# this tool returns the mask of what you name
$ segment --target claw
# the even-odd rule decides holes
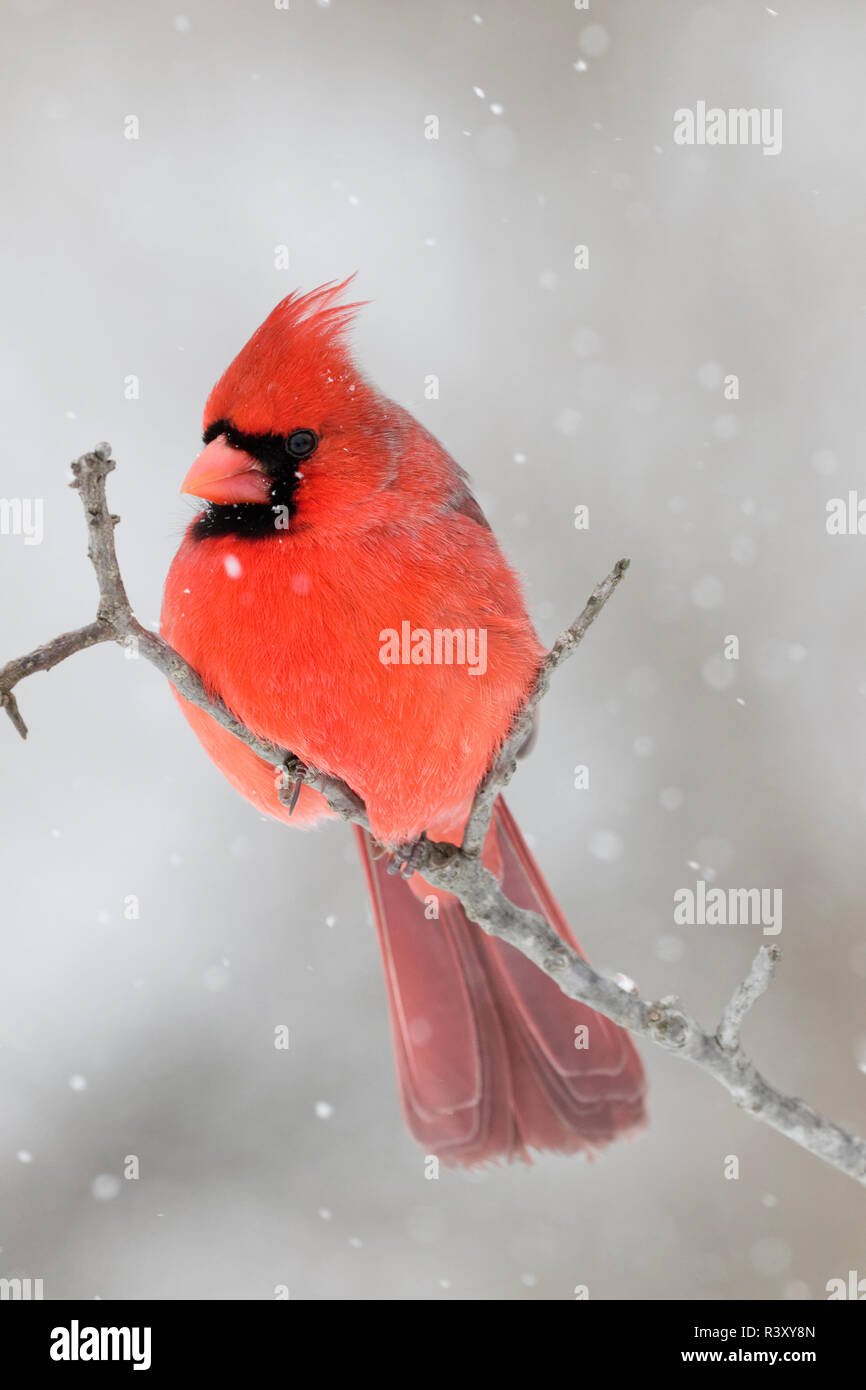
[[[396,847],[392,852],[392,857],[387,867],[388,875],[394,875],[399,873],[402,878],[408,880],[416,871],[423,856],[426,837],[422,831],[421,836],[415,841],[407,845]]]
[[[299,774],[303,772],[304,766],[295,758],[291,763],[287,761],[281,768],[281,778],[278,790],[278,798],[281,804],[287,807],[288,815],[291,816],[297,804],[303,784],[303,777]]]

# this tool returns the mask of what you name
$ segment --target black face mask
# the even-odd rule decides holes
[[[295,510],[295,497],[299,481],[298,464],[312,455],[318,445],[318,436],[311,429],[298,429],[285,436],[273,434],[248,434],[238,430],[228,420],[218,420],[208,427],[203,437],[205,445],[222,434],[230,446],[244,452],[257,461],[271,482],[270,499],[267,503],[208,504],[192,524],[191,536],[198,541],[212,536],[231,535],[248,538],[263,537],[286,530]]]

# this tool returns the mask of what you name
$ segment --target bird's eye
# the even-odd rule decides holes
[[[306,429],[301,429],[293,432],[286,438],[286,450],[294,459],[303,459],[310,456],[315,450],[319,442],[318,437],[313,431]]]

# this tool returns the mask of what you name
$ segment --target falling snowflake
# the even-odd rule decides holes
[[[116,1175],[102,1173],[96,1176],[91,1183],[91,1192],[93,1197],[100,1201],[109,1201],[117,1197],[121,1188],[121,1181]]]

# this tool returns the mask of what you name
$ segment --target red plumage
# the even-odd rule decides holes
[[[205,530],[191,524],[166,581],[161,632],[247,727],[351,785],[366,803],[373,833],[383,844],[403,844],[421,833],[459,842],[474,792],[531,687],[543,654],[514,576],[472,496],[463,471],[405,410],[383,397],[356,371],[344,340],[355,307],[338,303],[342,284],[284,300],[256,332],[211,392],[204,415],[206,437],[219,430],[189,474],[186,490],[214,500]],[[424,916],[425,885],[388,876],[364,854],[383,947],[402,1092],[411,1129],[429,1150],[459,1163],[523,1155],[528,1147],[570,1150],[594,1147],[641,1122],[644,1085],[640,1063],[627,1037],[613,1025],[562,995],[534,966],[469,923],[457,902],[442,895],[439,921]],[[261,810],[286,821],[273,769],[199,710],[182,701],[184,712],[209,755],[236,788]],[[573,940],[509,814],[500,802],[485,853],[501,870],[508,895],[541,911],[566,940]],[[412,632],[486,633],[486,670],[473,674],[468,664],[382,664],[383,635],[408,623]],[[289,823],[308,826],[331,815],[321,795],[305,786]],[[315,450],[300,463],[280,453],[313,434]],[[575,1027],[589,1020],[589,1048],[575,1048]]]

